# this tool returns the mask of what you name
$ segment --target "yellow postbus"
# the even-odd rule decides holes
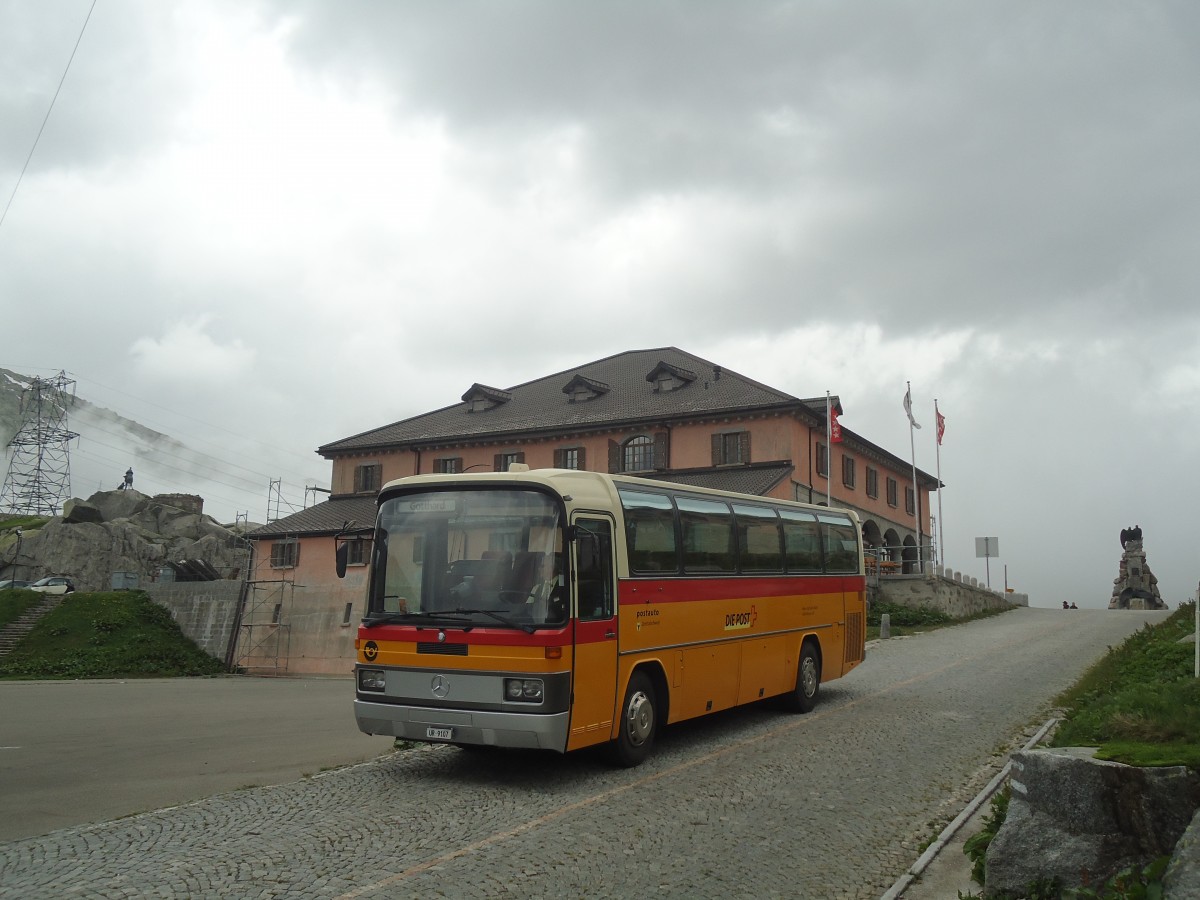
[[[659,730],[668,724],[776,696],[801,713],[814,707],[821,683],[844,675],[864,659],[866,608],[861,531],[854,512],[617,475],[519,466],[522,471],[414,476],[388,483],[380,492],[372,546],[367,608],[358,632],[354,712],[361,731],[418,741],[567,750],[608,743],[622,765],[638,765],[649,753]],[[338,550],[339,573],[345,573],[346,542]]]

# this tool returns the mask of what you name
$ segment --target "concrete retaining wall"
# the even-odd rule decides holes
[[[1015,605],[1029,606],[1028,595],[994,591],[980,585],[973,579],[964,580],[963,575],[938,567],[930,574],[882,576],[878,578],[878,587],[874,594],[880,601],[910,608],[930,608],[939,610],[956,618],[962,618],[988,610],[1008,608]]]
[[[236,625],[238,602],[243,586],[242,580],[219,580],[203,582],[158,582],[146,586],[144,590],[154,601],[167,608],[185,635],[192,640],[206,652],[220,660],[225,660]]]
[[[343,674],[354,665],[354,637],[362,604],[364,571],[342,583],[322,584],[319,589],[296,588],[294,596],[289,593],[281,618],[289,627],[289,645],[279,661],[271,660],[272,671],[293,674]],[[185,635],[211,655],[225,661],[237,627],[238,602],[244,583],[238,579],[203,582],[157,582],[143,587],[148,595],[169,610]],[[1027,595],[998,593],[940,570],[928,575],[897,575],[868,579],[868,601],[883,602],[914,608],[935,608],[959,619],[985,610],[1028,604]],[[352,603],[351,621],[345,621],[344,604]],[[243,664],[253,669],[253,661],[242,660]],[[243,647],[238,658],[251,651]]]

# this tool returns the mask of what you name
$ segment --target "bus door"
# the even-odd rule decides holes
[[[572,559],[575,635],[570,732],[567,749],[571,750],[608,741],[612,736],[617,699],[618,643],[617,613],[613,545],[614,522],[608,517],[593,514],[573,516],[575,539],[572,543]]]

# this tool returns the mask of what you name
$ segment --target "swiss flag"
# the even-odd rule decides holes
[[[839,443],[843,441],[837,408],[830,406],[830,439],[832,443]]]

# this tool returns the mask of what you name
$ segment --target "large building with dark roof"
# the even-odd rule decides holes
[[[801,399],[674,347],[623,352],[504,389],[473,382],[454,404],[325,444],[317,451],[333,465],[329,500],[259,528],[251,536],[256,546],[255,585],[285,585],[276,602],[250,603],[244,643],[254,645],[254,609],[275,619],[275,660],[285,659],[288,671],[338,671],[353,664],[353,627],[365,596],[365,569],[340,582],[333,578],[333,538],[340,532],[371,527],[376,492],[386,482],[408,475],[441,472],[502,471],[514,463],[642,475],[662,480],[771,497],[842,506],[856,510],[864,524],[864,542],[893,567],[911,569],[929,553],[928,492],[937,487],[936,479],[919,470],[906,461],[845,427],[831,452],[827,437],[826,398]],[[326,633],[309,658],[303,649],[314,642],[289,629],[286,651],[280,650],[288,610],[304,612],[310,637],[315,628]],[[246,668],[272,668],[253,665],[253,653],[240,656]],[[840,414],[840,399],[831,402]]]

